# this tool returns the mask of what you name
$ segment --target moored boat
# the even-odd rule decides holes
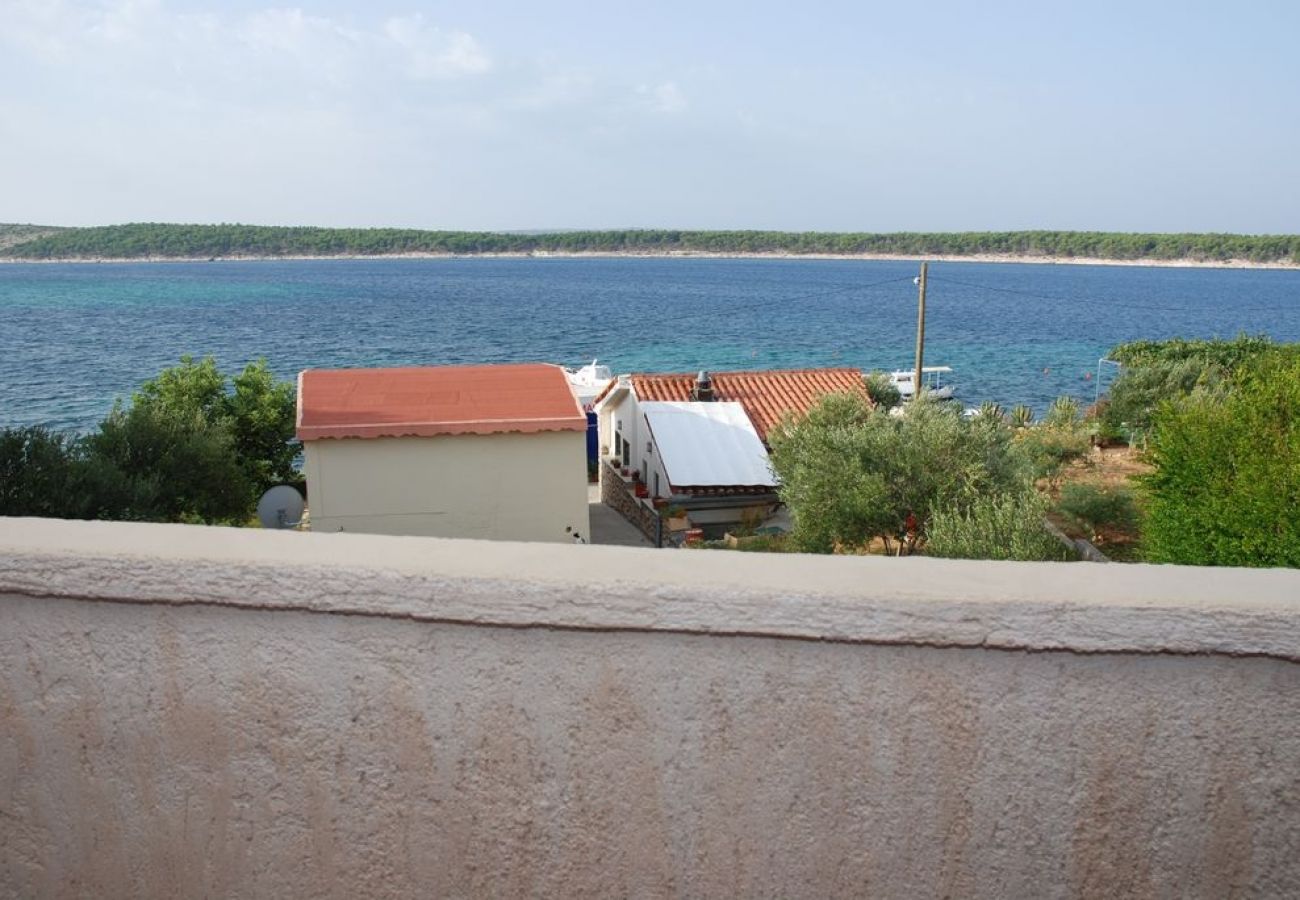
[[[586,412],[590,412],[595,399],[613,378],[613,373],[609,366],[599,364],[594,358],[591,363],[576,369],[564,367],[564,371],[570,387],[578,401]]]
[[[922,368],[922,390],[934,399],[951,399],[954,395],[955,385],[950,382],[945,384],[942,377],[953,372],[952,368],[947,366],[927,366]],[[912,368],[904,370],[896,370],[890,373],[890,379],[904,401],[913,399],[915,392],[914,380],[915,372]]]

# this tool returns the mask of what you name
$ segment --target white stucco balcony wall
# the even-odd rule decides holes
[[[0,896],[560,896],[1201,897],[1300,896],[1300,572],[799,557],[0,518]]]

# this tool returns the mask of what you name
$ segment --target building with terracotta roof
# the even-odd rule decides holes
[[[570,542],[588,535],[586,436],[587,422],[560,367],[542,364],[321,370],[308,369],[298,379],[297,435],[303,442],[312,531],[338,531],[512,540]]]
[[[720,526],[747,520],[760,521],[772,515],[778,506],[777,483],[767,464],[767,437],[786,415],[803,416],[827,394],[865,392],[860,369],[833,369],[756,371],[686,374],[636,374],[620,376],[595,400],[602,453],[612,465],[602,467],[602,479],[615,477],[643,486],[644,502],[652,505],[657,497],[687,511],[693,525]],[[610,495],[607,484],[602,486],[602,497]]]

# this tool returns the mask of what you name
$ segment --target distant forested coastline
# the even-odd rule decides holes
[[[796,255],[943,257],[993,257],[1054,260],[1060,259],[1300,265],[1300,235],[1157,234],[1063,231],[916,233],[864,233],[637,229],[540,233],[443,231],[387,228],[357,229],[237,225],[138,224],[71,228],[0,224],[0,257],[15,260],[180,259],[283,257],[379,256],[421,254],[623,254]]]

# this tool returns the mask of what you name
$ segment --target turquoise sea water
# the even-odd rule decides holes
[[[469,258],[123,264],[0,264],[0,426],[38,424],[85,430],[97,423],[114,401],[184,353],[214,355],[227,371],[263,355],[279,375],[290,378],[303,368],[522,361],[580,364],[597,356],[618,371],[678,371],[847,365],[889,369],[910,366],[915,336],[916,263],[854,260],[586,259],[501,259]],[[1028,403],[1040,411],[1057,395],[1071,394],[1091,403],[1098,358],[1115,343],[1138,338],[1230,336],[1263,332],[1283,341],[1300,340],[1300,271],[939,263],[930,265],[926,362],[955,367],[959,398],[967,405]]]

